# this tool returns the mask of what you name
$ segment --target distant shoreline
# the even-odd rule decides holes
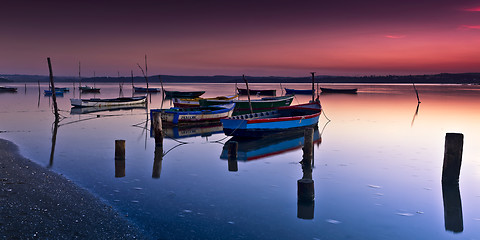
[[[424,75],[405,75],[367,76],[356,77],[346,76],[329,76],[323,75],[315,76],[315,83],[356,83],[360,84],[367,83],[382,83],[389,84],[410,83],[451,84],[480,84],[480,73],[440,73],[442,74]],[[148,76],[149,83],[160,83],[161,80],[164,83],[237,83],[241,84],[244,83],[242,76],[183,76],[161,75]],[[311,76],[301,77],[276,77],[278,76],[265,77],[245,76],[249,83],[312,83]],[[145,83],[145,77],[136,76],[132,78],[130,77],[109,77],[81,78],[82,82],[124,83],[124,84],[137,83]],[[49,82],[49,76],[33,75],[15,75],[0,75],[0,83],[31,82]],[[79,82],[79,77],[63,76],[54,77],[55,82]]]

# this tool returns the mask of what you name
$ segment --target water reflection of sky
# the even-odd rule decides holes
[[[246,162],[238,161],[238,172],[228,171],[228,161],[220,159],[224,143],[228,140],[223,133],[175,139],[165,138],[163,151],[168,153],[163,157],[159,179],[153,178],[155,143],[149,132],[145,130],[146,110],[140,109],[93,113],[84,115],[70,115],[69,98],[79,95],[73,91],[58,99],[63,118],[58,129],[52,169],[64,175],[103,199],[144,228],[155,238],[176,239],[348,239],[428,239],[475,238],[479,236],[480,210],[477,204],[480,194],[476,184],[480,179],[478,136],[480,136],[478,106],[479,86],[447,85],[417,85],[421,102],[416,115],[417,101],[412,85],[344,85],[359,87],[358,95],[329,94],[320,96],[326,115],[332,121],[323,129],[321,145],[315,146],[315,160],[313,172],[315,191],[314,217],[311,221],[297,218],[297,180],[302,177],[302,150],[298,149]],[[49,166],[53,123],[50,98],[38,94],[37,84],[28,85],[26,94],[22,83],[17,94],[1,93],[0,98],[1,137],[13,141],[20,146],[21,153],[43,166]],[[465,140],[460,186],[464,231],[458,235],[445,230],[444,205],[440,180],[443,157],[444,137],[447,132],[464,132]],[[207,97],[231,94],[234,88],[233,84],[166,84],[166,88],[192,90],[205,89]],[[125,178],[115,178],[114,139],[126,139]],[[119,96],[118,84],[96,84],[102,88],[102,94],[81,96],[107,98]],[[161,95],[152,95],[150,108],[169,107],[172,102],[161,100]],[[252,84],[252,88],[276,88],[281,93],[279,84]],[[283,84],[283,88],[309,88],[309,84]],[[297,96],[293,104],[307,102],[311,96]],[[318,126],[321,132],[327,120],[323,115]],[[124,96],[131,96],[131,89],[125,85]]]

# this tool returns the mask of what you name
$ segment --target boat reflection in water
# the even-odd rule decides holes
[[[280,154],[302,148],[304,141],[304,133],[303,129],[299,131],[290,131],[267,135],[261,138],[240,138],[234,137],[226,142],[222,151],[220,158],[224,160],[228,160],[228,150],[229,142],[234,141],[238,142],[238,147],[237,160],[242,161],[250,161]],[[318,128],[315,128],[313,142],[317,144],[320,144],[322,140]]]
[[[100,112],[107,111],[118,111],[125,110],[142,109],[146,109],[146,105],[144,103],[140,103],[140,104],[129,105],[117,106],[110,106],[90,107],[72,107],[70,113],[72,115],[84,114]]]
[[[185,125],[164,125],[162,130],[165,137],[175,139],[195,137],[199,136],[204,137],[209,137],[215,134],[223,134],[223,127],[220,121],[215,122],[211,122],[197,125],[197,124],[193,125],[189,124]],[[153,137],[153,132],[151,132],[151,137]]]

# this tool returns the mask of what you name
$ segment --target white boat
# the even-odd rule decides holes
[[[130,105],[137,104],[141,104],[146,102],[146,96],[142,96],[138,97],[125,97],[109,99],[92,98],[88,99],[70,99],[71,103],[72,106],[77,107],[94,107],[111,106]]]

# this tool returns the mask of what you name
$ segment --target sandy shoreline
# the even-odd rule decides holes
[[[67,179],[21,156],[16,145],[0,138],[0,239],[71,239],[75,238],[82,239],[145,239],[140,229],[120,215],[111,207],[99,200],[86,190],[79,187]]]

